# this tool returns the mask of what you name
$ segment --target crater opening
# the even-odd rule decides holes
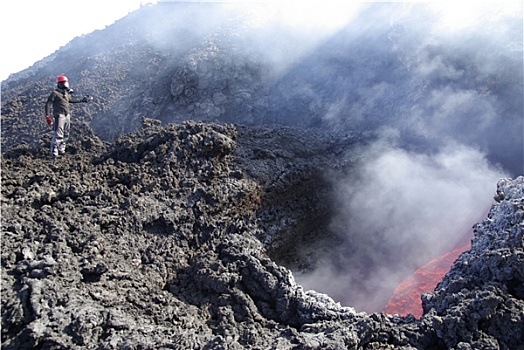
[[[385,169],[390,179],[386,181],[364,169],[356,167],[336,174],[320,171],[270,193],[264,199],[261,216],[264,220],[269,237],[264,238],[271,259],[291,270],[297,282],[305,289],[325,293],[342,305],[352,307],[359,311],[422,316],[421,294],[433,291],[459,255],[469,249],[473,225],[482,219],[491,205],[492,197],[487,195],[490,187],[484,185],[486,178],[474,175],[471,183],[457,184],[459,174],[450,169],[440,173],[433,168],[423,169],[410,176],[402,174],[405,178]],[[412,169],[418,165],[413,160],[404,165]],[[402,156],[396,154],[397,160],[402,161]]]

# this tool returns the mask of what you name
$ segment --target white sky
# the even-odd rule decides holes
[[[89,0],[91,1],[80,0],[51,1],[44,0],[0,0],[0,35],[2,48],[0,56],[0,81],[7,79],[9,75],[23,70],[56,51],[76,37],[107,27],[145,4],[161,2],[257,2],[261,0]],[[290,6],[306,11],[312,8],[310,3],[325,4],[318,0],[279,0],[262,0],[264,2],[286,2]],[[318,11],[319,6],[315,6],[315,18],[323,13]],[[330,16],[329,21],[334,21],[333,16]]]
[[[56,51],[76,37],[81,35],[90,33],[98,29],[103,29],[143,5],[160,1],[185,1],[180,0],[71,0],[50,2],[46,0],[0,0],[0,34],[2,48],[0,56],[0,81],[7,79],[9,75],[23,70]],[[494,5],[498,11],[503,7],[508,13],[522,12],[522,1],[490,1],[480,2],[484,5],[480,7],[478,2],[474,2],[474,7],[470,1],[459,2],[447,0],[433,4],[441,4],[436,9],[440,14],[444,25],[448,27],[464,26],[473,23],[482,15],[492,12]],[[318,21],[322,19],[330,23],[336,22],[335,16],[324,8],[331,3],[346,3],[339,0],[309,0],[261,0],[284,4],[308,18],[308,14]],[[251,2],[255,0],[204,0],[202,1]],[[199,0],[184,0],[194,2]],[[348,7],[344,12],[350,12]],[[352,3],[347,0],[348,5]]]
[[[0,56],[0,81],[7,79],[10,74],[16,73],[31,66],[36,62],[46,57],[68,43],[77,36],[90,33],[98,29],[102,29],[137,9],[143,4],[156,2],[156,0],[74,0],[58,1],[36,0],[1,0],[0,5],[0,35],[2,48]]]

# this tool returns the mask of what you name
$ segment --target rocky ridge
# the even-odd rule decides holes
[[[305,290],[295,282],[292,273],[273,259],[286,244],[286,231],[303,231],[303,237],[316,229],[304,230],[306,218],[313,212],[330,211],[319,201],[301,202],[300,193],[319,199],[330,193],[328,184],[313,192],[307,182],[319,180],[320,169],[346,167],[356,156],[354,150],[363,141],[355,138],[329,140],[324,134],[281,128],[274,132],[231,125],[188,122],[163,126],[156,120],[144,119],[140,131],[121,136],[112,144],[101,141],[85,124],[77,123],[69,154],[55,162],[48,160],[46,134],[37,148],[22,144],[2,154],[2,349],[92,349],[261,349],[471,349],[484,348],[517,349],[523,345],[523,282],[524,178],[500,180],[494,205],[487,219],[476,226],[472,249],[460,257],[434,293],[423,296],[424,317],[420,318],[360,313],[349,307],[343,307],[324,294]],[[337,152],[338,156],[328,159],[319,155]],[[288,148],[262,146],[267,142]],[[312,146],[306,152],[302,143],[307,142]],[[285,161],[292,155],[296,162]],[[282,223],[282,217],[294,218]]]

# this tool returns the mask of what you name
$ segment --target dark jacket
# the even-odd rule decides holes
[[[50,111],[52,106],[54,116],[55,115],[64,114],[64,115],[71,114],[69,103],[76,103],[85,102],[81,99],[73,99],[69,93],[62,89],[56,88],[50,95],[45,106],[45,114],[50,116]]]

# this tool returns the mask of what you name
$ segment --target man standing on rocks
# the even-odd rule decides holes
[[[51,143],[50,150],[52,158],[56,158],[60,155],[65,153],[66,143],[69,136],[70,126],[70,118],[71,114],[70,103],[78,103],[82,102],[89,103],[94,99],[91,96],[87,95],[82,99],[73,99],[71,95],[74,91],[69,86],[68,78],[64,75],[57,76],[57,87],[50,95],[46,103],[45,108],[46,121],[49,125],[53,125],[54,134]],[[54,120],[50,115],[51,106],[53,110]]]

